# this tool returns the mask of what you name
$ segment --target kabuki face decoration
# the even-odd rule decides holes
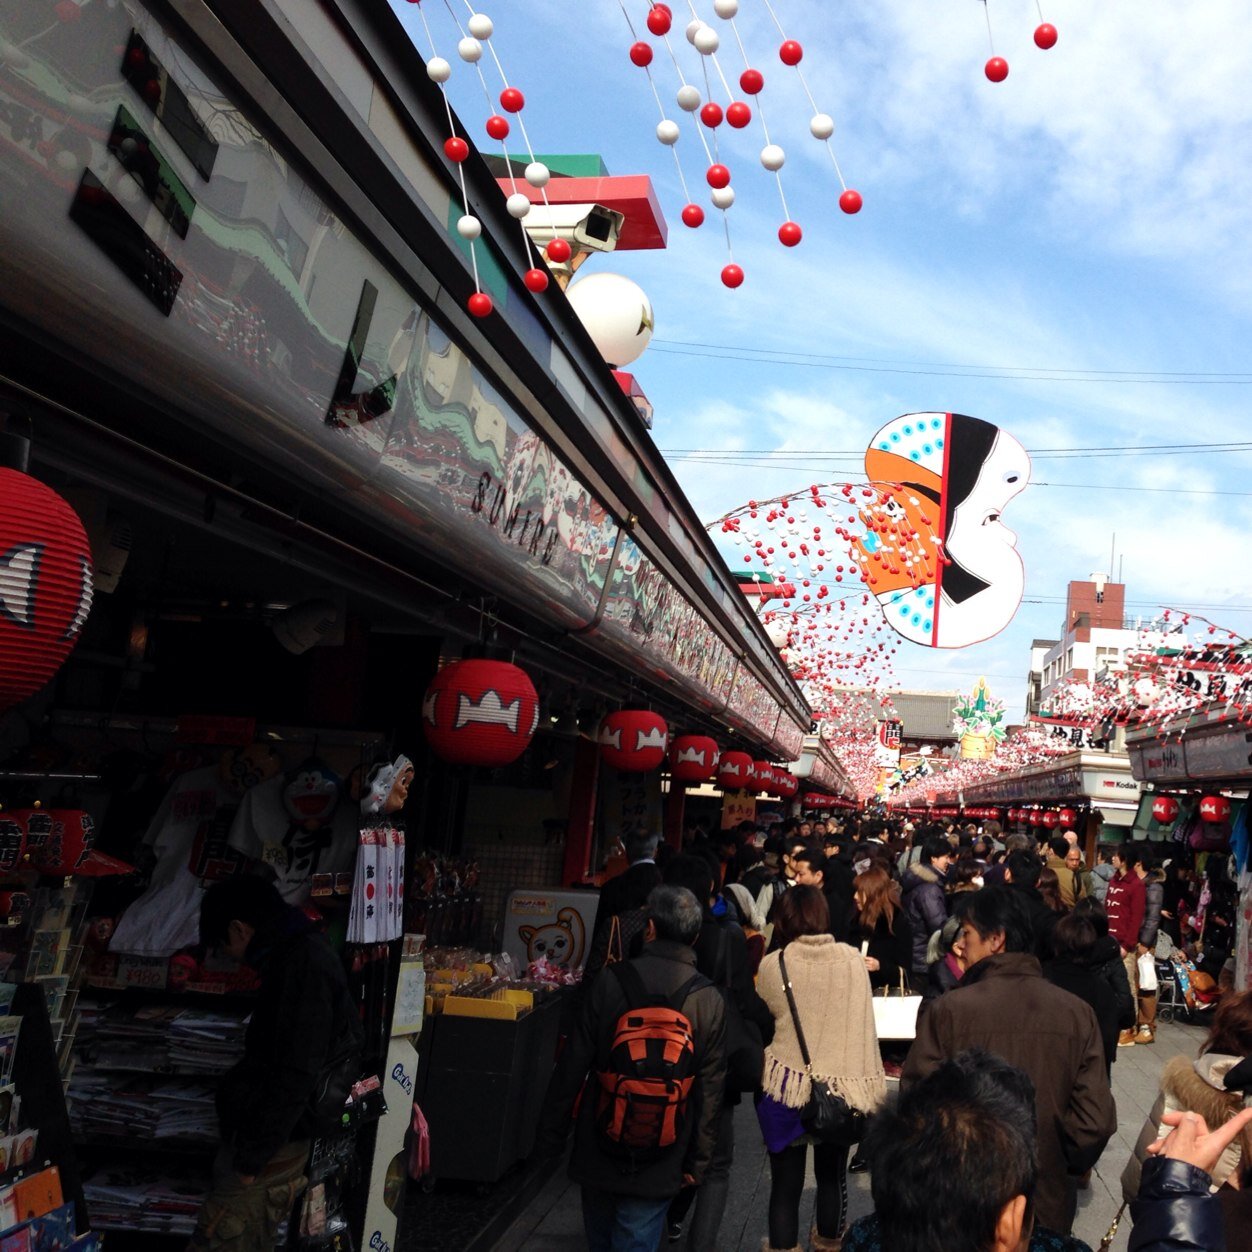
[[[881,485],[875,504],[861,513],[868,530],[854,551],[868,586],[878,600],[891,627],[906,639],[931,647],[959,648],[990,638],[1004,628],[1014,616],[1024,590],[1024,566],[1015,546],[1016,534],[1001,523],[1003,509],[1029,483],[1030,459],[1024,447],[1004,430],[979,419],[949,412],[902,415],[874,435],[864,462],[871,483]]]

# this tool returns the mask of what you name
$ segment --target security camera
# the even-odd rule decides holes
[[[534,203],[524,221],[525,227],[535,245],[541,250],[556,237],[569,242],[572,252],[568,261],[561,263],[548,262],[549,267],[563,289],[574,273],[591,252],[610,252],[616,249],[624,222],[624,214],[596,203],[550,204]]]

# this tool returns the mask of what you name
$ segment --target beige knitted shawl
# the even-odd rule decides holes
[[[855,949],[826,935],[801,937],[785,947],[786,964],[811,1060],[813,1076],[827,1083],[853,1107],[872,1114],[886,1098],[885,1078],[875,1030],[869,980],[863,959]],[[788,1107],[801,1108],[808,1102],[810,1088],[780,972],[778,952],[763,958],[756,989],[772,1011],[776,1028],[771,1044],[766,1047],[762,1086],[765,1093]]]

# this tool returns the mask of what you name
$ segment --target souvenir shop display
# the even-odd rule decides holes
[[[368,789],[361,800],[361,825],[347,935],[349,943],[372,944],[397,939],[403,932],[405,834],[403,825],[394,818],[405,803],[414,774],[412,763],[403,755],[391,763],[377,766],[366,780]]]

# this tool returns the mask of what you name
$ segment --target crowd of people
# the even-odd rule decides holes
[[[604,887],[584,983],[585,1005],[549,1089],[540,1145],[558,1152],[575,1126],[569,1175],[581,1185],[586,1241],[596,1252],[654,1252],[667,1240],[698,1252],[717,1248],[734,1155],[735,1106],[751,1099],[771,1170],[766,1251],[980,1252],[1089,1247],[1071,1233],[1079,1195],[1118,1125],[1110,1078],[1120,1048],[1154,1044],[1156,1036],[1155,960],[1159,948],[1188,958],[1196,983],[1206,974],[1217,1006],[1199,1058],[1175,1057],[1121,1184],[1131,1213],[1133,1251],[1252,1249],[1252,1130],[1252,994],[1229,987],[1236,911],[1224,856],[1211,854],[1201,869],[1179,854],[1163,865],[1151,844],[1102,847],[1090,866],[1071,831],[1040,841],[989,822],[980,829],[849,819],[839,823],[791,821],[774,830],[689,831],[681,852],[642,832],[626,843],[627,868]],[[874,992],[921,999],[913,1039],[894,1050],[876,1037]],[[848,1226],[848,1170],[870,1170],[875,1213]],[[800,1202],[810,1158],[816,1189],[811,1230],[800,1231]],[[900,1078],[899,1099],[888,1100],[888,1076]]]

